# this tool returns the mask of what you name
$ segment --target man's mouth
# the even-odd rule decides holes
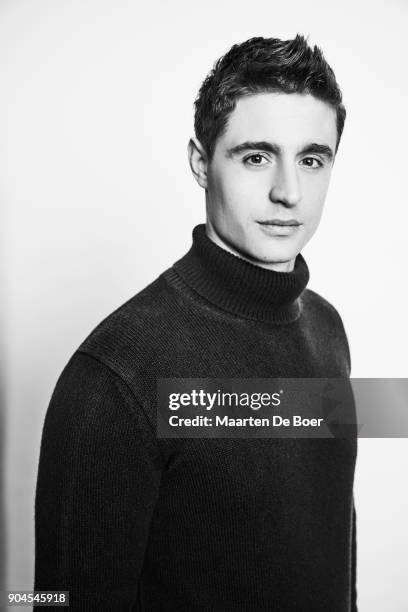
[[[271,219],[273,220],[259,221],[258,222],[259,224],[267,226],[298,226],[302,224],[298,221],[294,219],[285,220],[281,219]]]

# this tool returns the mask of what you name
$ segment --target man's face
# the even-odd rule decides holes
[[[262,93],[238,99],[234,110],[229,117],[225,131],[217,140],[214,155],[207,168],[206,204],[207,210],[207,230],[214,241],[263,267],[281,270],[291,270],[296,256],[313,235],[319,223],[333,165],[337,137],[335,109],[308,94]]]

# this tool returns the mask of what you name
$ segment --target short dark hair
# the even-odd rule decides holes
[[[336,152],[338,147],[345,122],[346,110],[342,102],[342,95],[333,71],[325,59],[320,48],[316,46],[310,47],[304,36],[297,34],[294,39],[284,40],[273,38],[254,37],[242,43],[233,45],[228,52],[216,61],[213,68],[202,83],[194,103],[195,109],[194,127],[196,136],[204,148],[210,161],[213,155],[217,139],[226,127],[229,115],[234,110],[237,98],[265,92],[300,93],[308,93],[332,106],[337,114],[337,137]]]

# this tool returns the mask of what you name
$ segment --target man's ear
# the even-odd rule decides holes
[[[192,173],[200,186],[207,190],[207,183],[208,185],[207,177],[208,161],[206,153],[198,138],[192,137],[189,141],[187,149],[189,162]]]

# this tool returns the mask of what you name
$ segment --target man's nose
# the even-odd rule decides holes
[[[301,194],[299,180],[296,167],[291,164],[281,164],[276,170],[274,174],[273,181],[270,191],[270,200],[274,203],[280,203],[287,207],[293,207],[297,205],[301,198]]]

